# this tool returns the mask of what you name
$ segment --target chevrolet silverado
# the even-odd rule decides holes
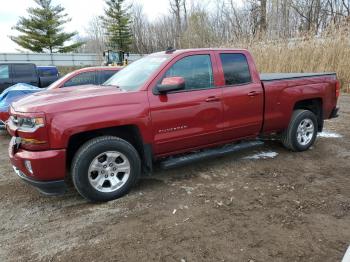
[[[248,148],[257,138],[271,135],[278,136],[285,147],[292,151],[304,151],[314,144],[317,134],[323,129],[324,120],[336,117],[338,112],[337,101],[341,89],[335,73],[321,73],[259,74],[250,53],[246,50],[232,49],[202,49],[180,50],[169,49],[164,52],[154,53],[131,64],[107,81],[103,86],[75,87],[46,91],[34,94],[12,104],[7,129],[13,137],[9,146],[9,155],[15,171],[24,180],[46,194],[56,194],[65,192],[67,178],[71,179],[76,189],[82,196],[91,201],[108,201],[126,195],[142,174],[150,174],[155,163],[163,162],[165,167],[172,167],[179,163],[200,157],[215,156],[239,148]]]

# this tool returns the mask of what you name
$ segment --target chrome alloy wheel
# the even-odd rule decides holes
[[[98,156],[94,158],[89,167],[88,171],[88,175],[89,181],[92,187],[97,190],[101,192],[108,193],[113,192],[117,190],[123,186],[127,181],[130,175],[131,168],[130,163],[127,157],[123,154],[117,151],[108,151],[98,155]]]
[[[312,139],[314,135],[315,129],[313,122],[311,119],[305,118],[300,123],[297,129],[297,140],[300,145],[304,146],[308,144]]]

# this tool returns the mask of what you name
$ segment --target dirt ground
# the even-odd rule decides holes
[[[0,261],[209,261],[247,261],[251,262],[266,261],[340,261],[350,242],[350,96],[343,95],[340,102],[341,110],[339,118],[326,122],[325,130],[339,134],[343,137],[319,137],[311,150],[301,153],[288,152],[275,141],[267,141],[263,147],[169,171],[156,171],[152,177],[142,179],[139,185],[125,198],[103,204],[90,204],[83,199],[71,188],[65,196],[55,197],[44,196],[18,178],[11,169],[7,155],[8,136],[3,132],[0,137]],[[276,151],[277,156],[264,159],[246,159],[253,154],[266,151],[272,157]]]

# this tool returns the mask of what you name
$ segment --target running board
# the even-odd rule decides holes
[[[218,157],[223,156],[230,153],[236,152],[255,147],[264,145],[264,141],[255,140],[253,141],[248,141],[234,144],[230,144],[222,146],[222,147],[206,149],[202,151],[190,153],[186,155],[177,156],[173,157],[170,157],[165,160],[160,162],[160,167],[163,169],[169,169],[189,164],[197,161],[214,157]]]

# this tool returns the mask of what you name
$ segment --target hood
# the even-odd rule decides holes
[[[30,95],[13,103],[12,105],[15,111],[20,112],[42,112],[49,113],[55,111],[65,111],[74,108],[74,109],[104,105],[115,102],[117,101],[111,98],[117,95],[127,93],[116,87],[107,87],[92,85],[71,87],[48,90]]]

